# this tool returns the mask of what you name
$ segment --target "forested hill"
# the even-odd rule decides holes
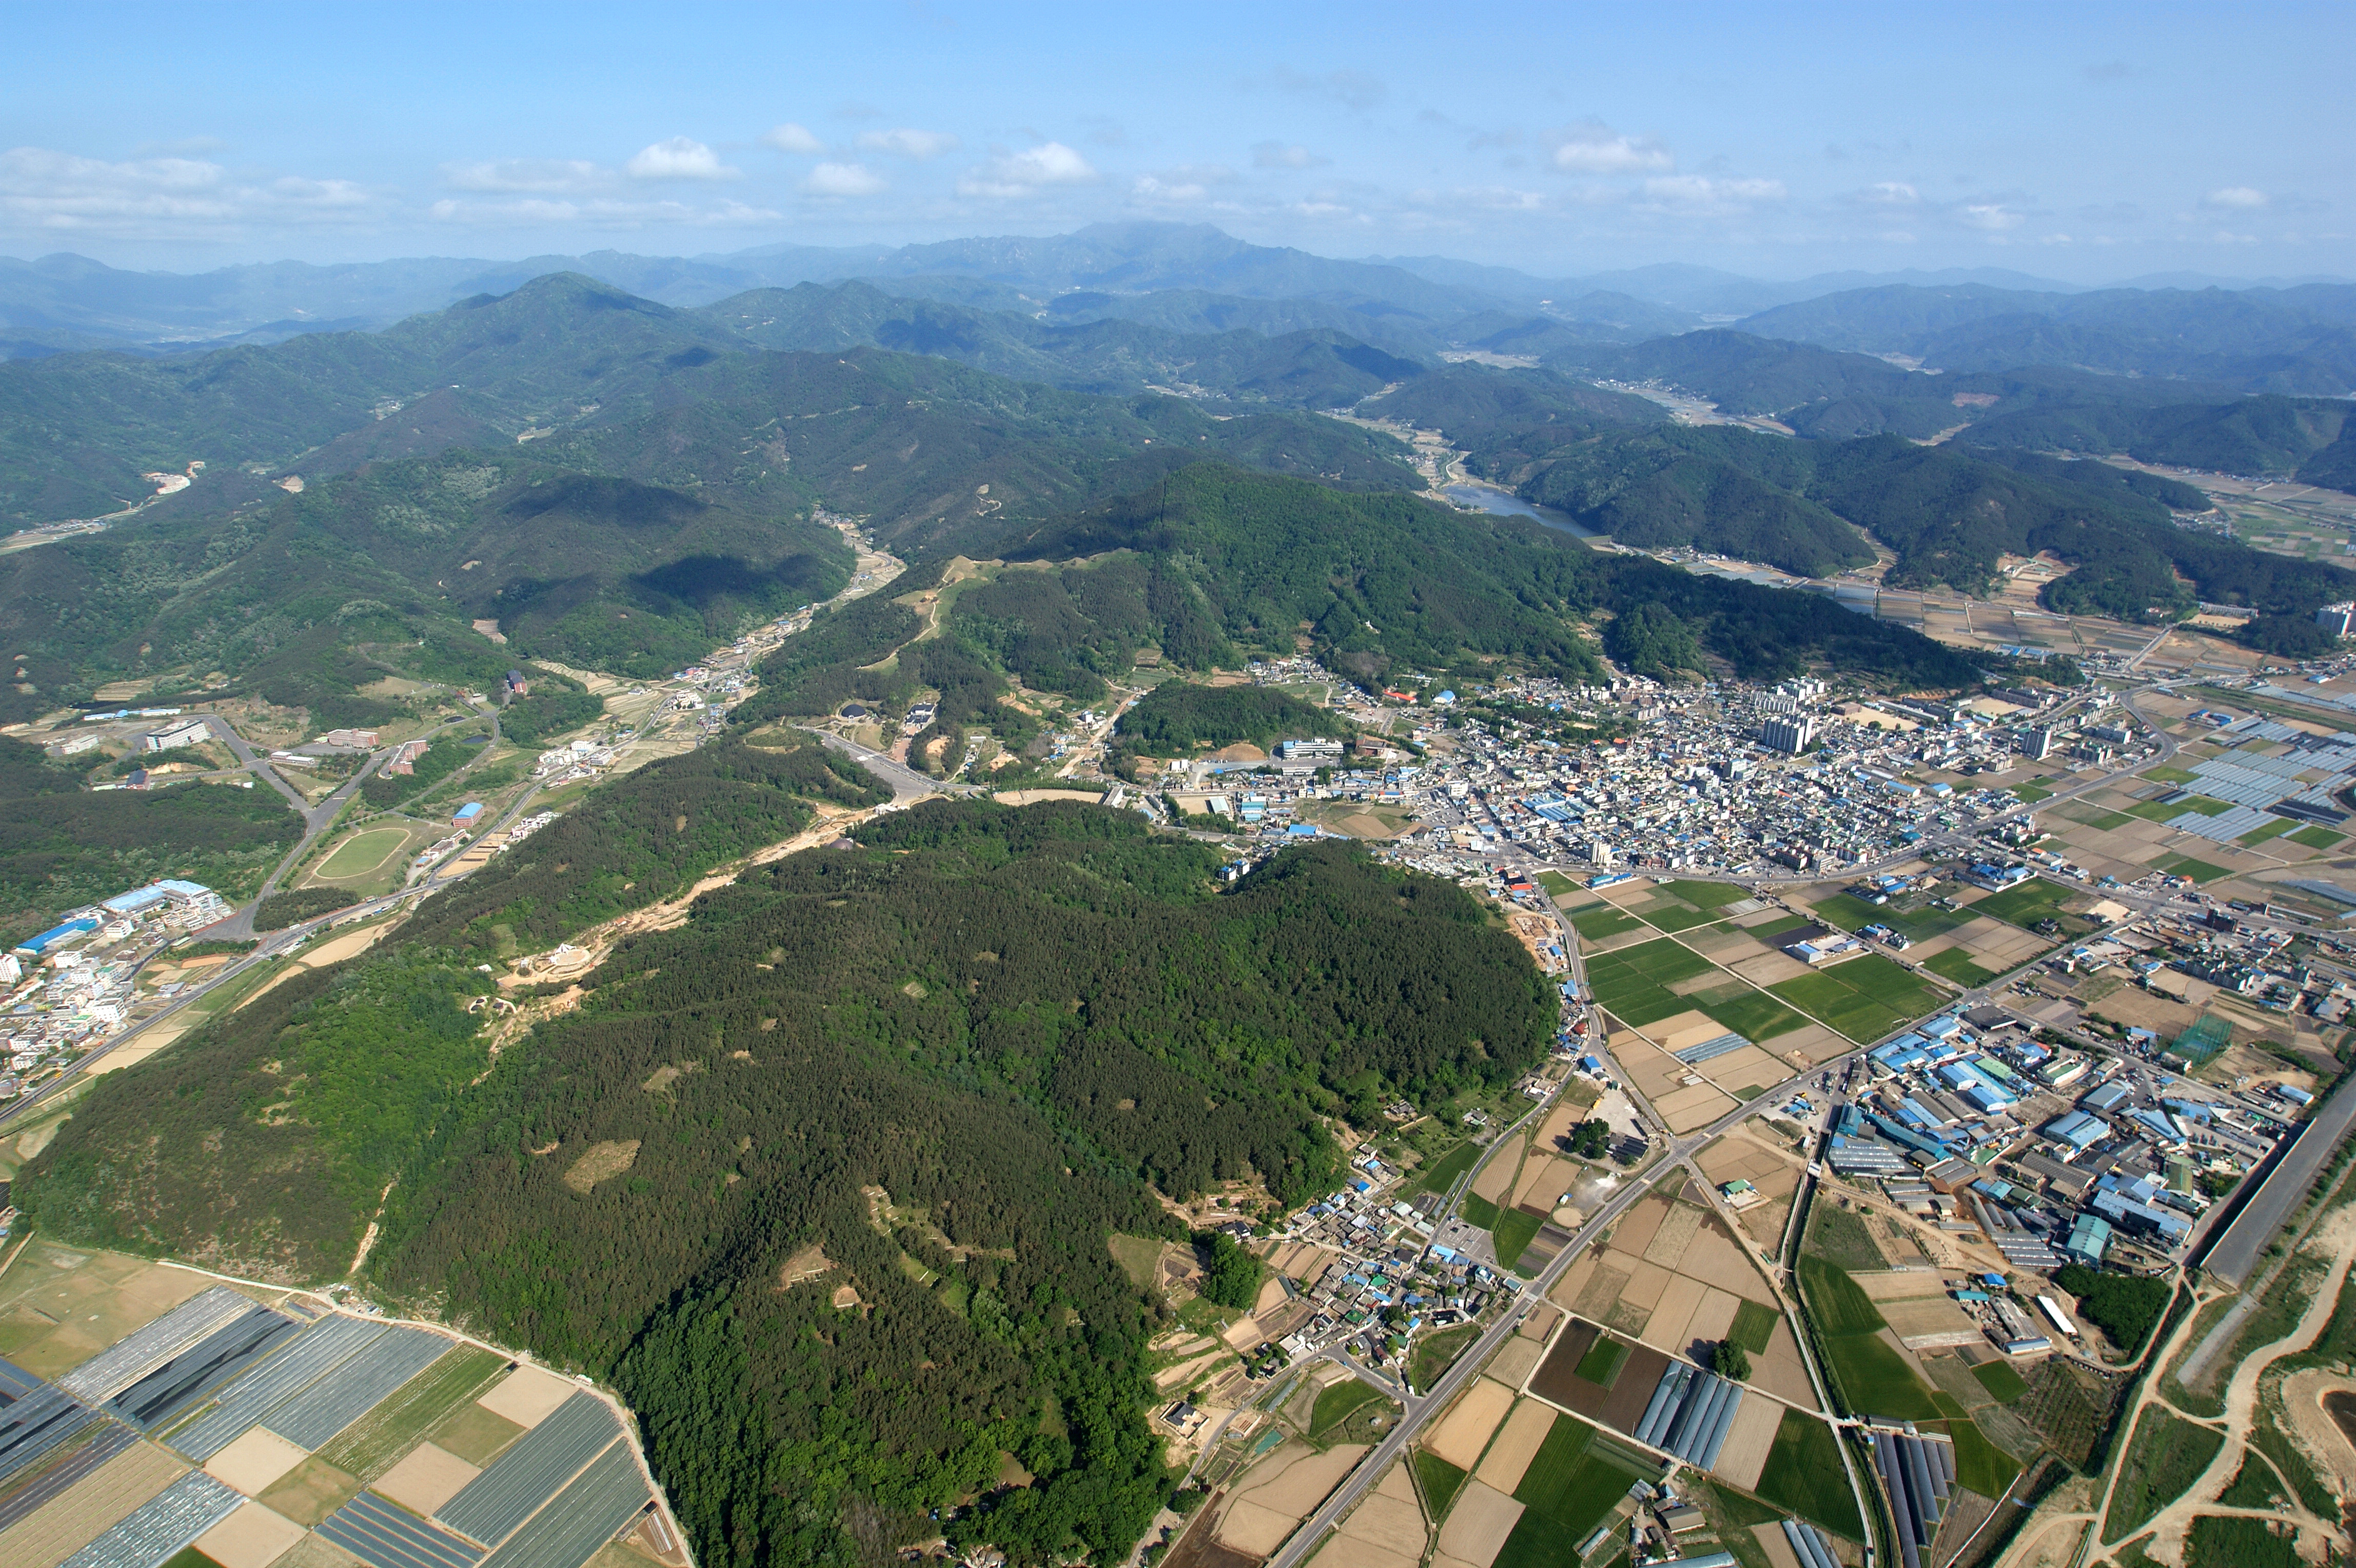
[[[1289,1202],[1331,1187],[1344,1168],[1325,1117],[1375,1121],[1387,1099],[1509,1079],[1542,1058],[1554,1025],[1553,995],[1522,950],[1452,885],[1381,867],[1339,843],[1290,850],[1222,893],[1215,851],[1098,809],[932,804],[862,828],[858,849],[816,849],[768,865],[699,901],[686,925],[628,939],[589,980],[586,998],[490,1059],[468,1002],[514,913],[423,923],[426,938],[281,986],[150,1064],[103,1079],[16,1189],[46,1232],[179,1252],[294,1280],[338,1277],[390,1182],[370,1280],[562,1362],[616,1376],[643,1419],[652,1462],[708,1562],[828,1561],[852,1520],[915,1532],[927,1510],[986,1488],[1012,1451],[1038,1480],[991,1497],[956,1530],[1033,1561],[1083,1547],[1103,1558],[1134,1542],[1165,1488],[1141,1371],[1154,1310],[1112,1263],[1109,1232],[1173,1233],[1151,1195],[1254,1174]],[[668,763],[609,787],[655,804]],[[525,875],[508,886],[517,909],[562,897]],[[573,837],[540,856],[596,856],[604,837]],[[578,867],[592,884],[628,867]]]
[[[1720,552],[1818,576],[1861,562],[1867,553],[1859,528],[1898,554],[1883,581],[1897,588],[1947,585],[1971,594],[1990,592],[2002,556],[2052,552],[2075,569],[2042,590],[2043,602],[2058,610],[2149,622],[2183,614],[2199,600],[2250,606],[2268,618],[2297,617],[2356,591],[2356,572],[2256,551],[2234,540],[2176,526],[2172,513],[2208,510],[2204,494],[2172,478],[2010,448],[1921,445],[1887,435],[1846,441],[1798,441],[1729,426],[1667,425],[1550,442],[1544,429],[1500,432],[1470,457],[1469,466],[1535,501],[1558,508],[1625,544]]]

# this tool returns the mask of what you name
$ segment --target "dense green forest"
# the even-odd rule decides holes
[[[1388,1099],[1508,1080],[1544,1055],[1554,999],[1522,950],[1454,886],[1382,867],[1339,843],[1291,850],[1221,892],[1214,850],[1151,834],[1136,818],[1066,804],[1022,810],[937,803],[868,823],[857,849],[817,849],[762,866],[701,900],[687,925],[626,939],[591,980],[587,997],[490,1061],[467,1000],[491,984],[471,967],[551,868],[520,866],[498,891],[444,893],[389,950],[283,983],[155,1063],[102,1079],[16,1192],[52,1234],[209,1257],[294,1279],[338,1275],[381,1200],[375,1279],[559,1360],[615,1374],[644,1418],[652,1461],[711,1561],[827,1561],[862,1530],[915,1531],[925,1511],[984,1489],[956,1538],[1006,1545],[1024,1561],[1133,1542],[1167,1485],[1144,1422],[1143,1348],[1154,1311],[1112,1263],[1110,1230],[1173,1234],[1144,1185],[1180,1194],[1254,1173],[1288,1202],[1330,1188],[1344,1168],[1324,1116],[1375,1120]],[[612,830],[568,837],[563,822],[539,834],[600,885],[637,864]],[[700,754],[616,781],[629,821],[659,816],[677,792],[648,776]],[[1035,1484],[991,1491],[1002,1451],[1018,1455]]]
[[[1352,728],[1340,715],[1272,688],[1248,685],[1212,687],[1171,681],[1157,687],[1120,716],[1115,733],[1130,750],[1158,757],[1183,757],[1203,748],[1246,743],[1271,751],[1280,738],[1346,738]]]
[[[35,746],[0,736],[0,939],[10,944],[47,928],[61,912],[164,877],[185,877],[215,888],[232,900],[250,896],[302,835],[302,822],[275,790],[188,782],[150,790],[87,791],[78,772],[48,761]]]
[[[359,902],[357,895],[348,890],[321,886],[274,893],[260,900],[252,918],[252,929],[259,933],[280,930]]]

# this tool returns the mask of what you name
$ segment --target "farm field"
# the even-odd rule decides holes
[[[1770,991],[1809,1013],[1851,1040],[1869,1043],[1936,1007],[1940,993],[1899,965],[1879,954],[1870,954],[1771,985]]]
[[[1757,1493],[1762,1500],[1851,1539],[1862,1538],[1863,1526],[1832,1429],[1824,1422],[1796,1411],[1784,1412],[1770,1455],[1761,1474]]]
[[[440,1563],[444,1536],[415,1520],[475,1489],[498,1493],[499,1508],[466,1528],[487,1547],[538,1568],[586,1568],[650,1501],[633,1449],[611,1407],[576,1383],[432,1327],[331,1310],[324,1298],[269,1286],[237,1284],[123,1254],[61,1248],[34,1238],[0,1279],[0,1316],[11,1330],[7,1392],[70,1413],[75,1434],[62,1444],[16,1444],[0,1459],[0,1563],[55,1563],[86,1552],[91,1563],[132,1562],[138,1541],[199,1536],[205,1546],[185,1562],[252,1568],[278,1561],[351,1562],[336,1543],[366,1545],[392,1527],[435,1549],[399,1560]]]
[[[1990,916],[2023,929],[2032,929],[2039,921],[2048,918],[2063,919],[2062,906],[2074,895],[2070,890],[2034,879],[1985,897],[1968,907],[1975,915]]]
[[[1640,1027],[1685,1009],[1689,1004],[1669,987],[1704,976],[1714,969],[1709,961],[1666,937],[1590,957],[1587,961],[1589,982],[1598,1002],[1627,1023]]]

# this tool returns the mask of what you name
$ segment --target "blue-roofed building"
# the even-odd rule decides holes
[[[112,897],[103,901],[101,908],[117,916],[136,914],[166,902],[166,895],[161,885],[150,885]]]
[[[2100,1266],[2111,1240],[2113,1229],[2108,1221],[2097,1214],[2081,1214],[2075,1219],[2069,1237],[2060,1250],[2090,1267]]]
[[[2130,1090],[2125,1083],[2115,1081],[2101,1086],[2082,1097],[2079,1103],[2083,1109],[2100,1114],[2106,1114],[2115,1111],[2130,1098]]]
[[[2109,1134],[2107,1124],[2082,1111],[2072,1111],[2047,1125],[2043,1130],[2046,1136],[2066,1146],[2072,1155],[2083,1153]]]
[[[2090,1196],[2089,1204],[2098,1214],[2116,1225],[2139,1233],[2157,1234],[2172,1245],[2188,1238],[2192,1223],[2188,1217],[2137,1200],[2123,1191],[2100,1187]]]
[[[1956,1034],[1963,1026],[1961,1020],[1952,1015],[1941,1015],[1919,1026],[1919,1032],[1933,1039],[1945,1039]]]
[[[54,948],[84,934],[96,930],[100,922],[95,917],[83,917],[66,921],[18,944],[15,950],[40,958]]]
[[[1989,1084],[1976,1083],[1958,1090],[1958,1096],[1985,1114],[1992,1116],[1999,1114],[2011,1108],[2015,1101],[2001,1090]]]

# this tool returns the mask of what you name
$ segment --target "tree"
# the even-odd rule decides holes
[[[1751,1371],[1750,1358],[1744,1348],[1731,1339],[1717,1341],[1712,1349],[1712,1368],[1721,1376],[1735,1381],[1748,1381]]]
[[[1256,1304],[1264,1269],[1260,1262],[1222,1231],[1207,1231],[1195,1234],[1194,1244],[1205,1270],[1199,1294],[1215,1305],[1248,1311]]]
[[[1609,1154],[1611,1143],[1609,1123],[1600,1118],[1593,1118],[1581,1122],[1571,1130],[1565,1139],[1571,1153],[1580,1157],[1591,1160],[1601,1160]]]

